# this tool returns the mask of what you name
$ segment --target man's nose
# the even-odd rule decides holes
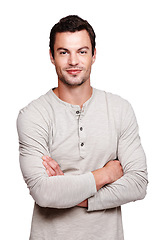
[[[79,61],[79,57],[78,59],[77,53],[71,53],[69,57],[68,63],[70,64],[68,65],[76,66],[74,65],[78,65]]]

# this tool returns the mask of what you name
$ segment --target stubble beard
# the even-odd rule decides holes
[[[66,75],[65,77],[64,74],[60,74],[58,75],[58,79],[64,83],[65,84],[69,86],[74,86],[72,87],[77,86],[81,86],[83,84],[89,79],[90,75],[90,71],[87,71],[85,76],[81,77],[79,77],[76,75],[70,76],[69,79]]]
[[[65,84],[69,86],[80,86],[88,79],[83,79],[75,82],[73,81],[68,80],[66,77],[59,77],[59,80],[63,82]],[[73,78],[76,78],[78,76],[74,75]]]

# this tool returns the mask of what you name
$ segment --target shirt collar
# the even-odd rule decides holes
[[[81,108],[79,105],[74,105],[66,102],[57,97],[57,96],[53,91],[54,88],[50,90],[51,93],[55,100],[60,104],[66,107],[67,108],[77,117],[81,115],[82,116],[84,115],[86,111],[88,106],[91,102],[94,97],[95,93],[95,88],[92,87],[92,94],[90,98],[83,104],[82,109]]]

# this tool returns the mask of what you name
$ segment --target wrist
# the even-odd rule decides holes
[[[95,179],[97,191],[105,185],[105,184],[109,183],[109,177],[108,177],[106,172],[106,168],[103,167],[103,168],[98,169],[92,172],[93,175]]]
[[[88,206],[88,199],[85,200],[76,206],[83,207],[87,208]]]

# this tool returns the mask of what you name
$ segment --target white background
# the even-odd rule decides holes
[[[160,126],[160,114],[159,112],[160,98],[159,94],[160,88],[158,84],[160,79],[160,2],[154,0],[114,1],[83,1],[64,1],[18,0],[10,1],[5,0],[0,5],[0,83],[1,87],[0,96],[0,136],[1,158],[0,189],[1,195],[0,199],[1,203],[1,224],[0,239],[14,239],[27,240],[29,236],[33,205],[33,201],[24,182],[19,168],[18,151],[18,139],[16,129],[16,120],[19,110],[34,99],[45,93],[51,88],[57,86],[57,79],[53,65],[50,62],[48,53],[49,49],[49,35],[51,27],[61,18],[70,14],[77,14],[83,18],[88,20],[95,30],[97,37],[97,58],[96,62],[93,66],[91,80],[94,87],[120,95],[131,103],[135,111],[139,124],[141,140],[147,156],[149,179],[148,194],[144,200],[133,203],[129,203],[122,207],[123,215],[125,240],[160,239],[159,226],[159,219],[160,211],[159,206],[160,196],[159,192],[160,160],[159,146]]]

